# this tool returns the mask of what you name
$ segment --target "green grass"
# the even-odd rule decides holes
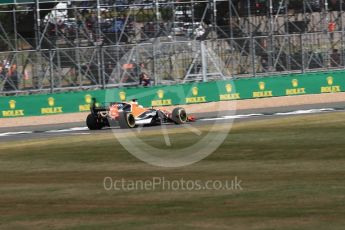
[[[68,136],[68,138],[40,139],[5,143],[0,143],[0,229],[247,229],[344,229],[345,223],[345,113],[331,113],[333,114],[311,115],[240,123],[234,126],[223,145],[214,153],[200,162],[189,166],[178,168],[162,168],[149,165],[140,161],[125,151],[111,135],[97,134],[90,136]],[[163,177],[167,180],[230,180],[236,177],[242,181],[242,190],[229,190],[175,191],[159,188],[154,191],[106,191],[103,187],[103,179],[108,176],[115,179],[138,180],[149,180],[155,177]],[[199,137],[173,130],[171,136],[175,149],[193,143]],[[164,140],[153,132],[142,132],[141,138],[148,143],[157,142],[154,146],[164,145]],[[204,133],[209,127],[199,127]]]

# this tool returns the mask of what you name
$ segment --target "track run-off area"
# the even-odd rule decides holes
[[[345,182],[345,157],[344,152],[345,118],[344,103],[333,103],[241,110],[233,114],[224,113],[218,114],[211,113],[197,114],[198,121],[184,125],[169,125],[122,130],[116,127],[90,132],[83,122],[4,128],[0,128],[0,229],[177,229],[221,229],[260,230],[272,229],[287,230],[295,229],[312,230],[341,230],[345,225]],[[123,140],[135,134],[138,140],[156,149],[169,150],[172,157],[188,154],[184,149],[203,139],[208,133],[216,135],[224,134],[224,140],[213,152],[198,162],[182,167],[160,167],[149,164],[132,155],[122,144]],[[166,152],[161,152],[162,157],[169,157]],[[213,143],[204,142],[205,148]],[[149,148],[143,147],[143,152]]]

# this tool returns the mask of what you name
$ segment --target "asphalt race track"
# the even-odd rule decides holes
[[[280,107],[261,109],[241,110],[234,112],[224,112],[219,114],[214,112],[201,114],[196,114],[197,121],[189,124],[195,127],[214,123],[217,119],[217,122],[228,123],[234,121],[235,123],[249,121],[247,120],[270,119],[279,118],[283,116],[296,116],[304,114],[327,113],[345,111],[345,102],[343,103],[317,104],[298,106]],[[65,136],[70,135],[90,135],[93,133],[109,133],[113,131],[109,127],[102,130],[92,131],[88,130],[84,122],[79,122],[77,123],[67,123],[52,125],[44,125],[8,128],[0,128],[0,142],[26,140],[36,138],[48,138]],[[144,127],[141,131],[150,130],[156,130],[160,129],[159,125],[154,127]],[[181,128],[174,124],[165,126],[168,128]],[[118,132],[126,132],[126,130],[121,130],[117,128],[112,128],[120,130]]]

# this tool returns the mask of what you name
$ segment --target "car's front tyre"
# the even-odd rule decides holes
[[[178,107],[176,109],[175,107],[173,111],[172,112],[172,120],[173,120],[175,124],[182,124],[186,123],[188,118],[187,115],[187,114],[184,108]]]
[[[121,129],[125,129],[134,128],[136,126],[135,121],[134,115],[132,113],[128,112],[120,112],[119,115],[119,125]]]

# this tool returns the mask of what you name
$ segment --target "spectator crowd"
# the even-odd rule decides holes
[[[17,65],[15,64],[10,64],[5,60],[1,62],[0,63],[0,78],[2,89],[2,91],[14,91],[18,89],[19,85],[20,79],[19,75],[17,71]]]

